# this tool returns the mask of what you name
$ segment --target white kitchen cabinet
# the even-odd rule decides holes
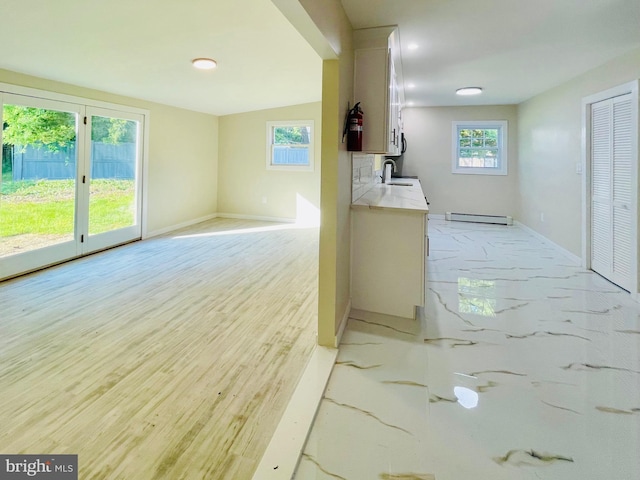
[[[380,154],[397,155],[401,154],[401,108],[404,97],[397,27],[381,27],[354,31],[355,57],[354,95],[355,101],[359,102],[364,113],[363,130],[363,152]]]
[[[352,204],[352,265],[351,292],[353,309],[412,319],[416,317],[416,306],[423,306],[425,301],[426,273],[426,258],[428,245],[427,230],[427,218],[428,208],[418,180],[401,179],[414,185],[412,187],[377,184]]]

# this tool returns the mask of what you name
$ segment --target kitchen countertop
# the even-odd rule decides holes
[[[429,211],[421,185],[418,179],[396,177],[392,179],[390,183],[386,184],[382,183],[373,185],[367,192],[351,204],[351,209],[377,209],[399,211],[424,214],[429,212]],[[392,185],[395,183],[411,183],[411,186]]]

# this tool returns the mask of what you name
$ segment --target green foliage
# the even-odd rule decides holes
[[[495,157],[498,152],[498,129],[461,129],[459,135],[460,150],[459,148],[460,157],[465,158],[488,158]]]
[[[480,148],[484,147],[495,148],[498,144],[498,129],[461,129],[459,135],[460,147],[473,147]]]
[[[132,143],[136,141],[137,126],[136,122],[124,119],[103,117],[99,116],[93,116],[91,120],[92,128],[91,136],[93,141],[111,144],[128,143]]]
[[[3,110],[3,143],[23,147],[30,145],[38,147],[45,146],[52,151],[56,151],[76,141],[76,123],[75,114],[66,112],[37,108],[5,104]]]
[[[72,144],[76,141],[76,114],[67,112],[14,105],[4,105],[3,112],[3,144],[12,145],[23,149],[28,145],[39,147],[45,146],[52,151],[57,151]],[[136,122],[124,119],[96,116],[92,116],[92,141],[113,144],[136,142],[137,126]],[[8,153],[3,147],[3,164],[8,162]]]
[[[308,145],[310,142],[310,131],[309,127],[301,126],[278,126],[274,128],[274,138],[275,144],[287,145],[288,144],[299,144]]]

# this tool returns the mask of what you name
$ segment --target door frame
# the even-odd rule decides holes
[[[23,97],[31,97],[43,102],[60,102],[77,107],[80,118],[85,115],[86,111],[89,107],[131,114],[142,117],[141,132],[142,140],[139,146],[141,150],[140,157],[139,173],[141,177],[139,183],[141,196],[139,209],[142,239],[147,238],[148,222],[147,218],[148,190],[150,111],[146,109],[71,95],[28,87],[0,82],[0,98],[15,95]],[[50,261],[42,263],[38,261],[31,262],[21,258],[16,261],[12,260],[5,268],[0,266],[0,280],[24,274],[79,257],[83,254],[82,248],[74,246],[75,253],[69,257],[68,252],[59,255],[54,253]],[[85,136],[78,132],[78,152],[83,152],[85,148]],[[76,188],[76,203],[82,200],[77,197],[83,195],[82,188]],[[54,246],[44,248],[54,252],[63,247]],[[77,161],[77,168],[83,168],[80,155]],[[15,262],[20,266],[19,270],[13,267]],[[51,252],[42,252],[48,254]]]
[[[632,104],[636,107],[632,109],[632,131],[636,133],[632,139],[632,162],[631,181],[632,197],[631,201],[632,243],[633,247],[631,254],[632,261],[631,278],[631,294],[636,300],[640,299],[639,278],[640,258],[638,244],[638,188],[639,184],[638,175],[639,171],[638,162],[640,157],[639,144],[640,131],[639,124],[639,117],[640,105],[639,100],[640,80],[635,80],[583,98],[582,103],[582,139],[582,207],[582,266],[586,269],[591,270],[591,185],[592,181],[591,162],[591,105],[612,98],[631,93]]]

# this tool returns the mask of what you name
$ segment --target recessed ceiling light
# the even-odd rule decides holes
[[[465,87],[456,90],[456,94],[465,96],[481,94],[483,90],[479,87]]]
[[[410,101],[406,104],[409,106],[413,106],[414,104],[414,102],[412,101]]]
[[[197,58],[192,60],[192,63],[195,68],[204,70],[208,70],[216,68],[217,64],[218,63],[214,60],[209,58]]]
[[[407,48],[410,50],[414,50],[418,48],[418,44],[414,43],[409,43],[411,44],[408,44]]]
[[[415,88],[415,84],[411,83],[407,85],[407,88],[411,89]]]

